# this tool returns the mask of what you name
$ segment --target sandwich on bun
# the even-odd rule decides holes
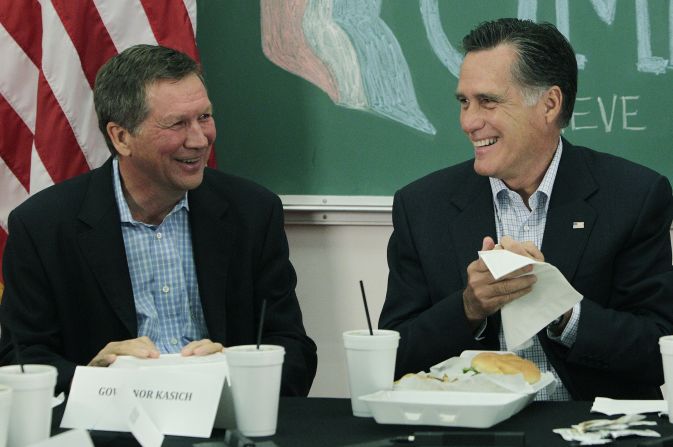
[[[480,373],[513,374],[521,373],[528,384],[533,384],[539,381],[541,377],[541,373],[538,367],[532,361],[522,358],[515,354],[507,353],[487,352],[483,352],[476,355],[471,362],[471,368]]]

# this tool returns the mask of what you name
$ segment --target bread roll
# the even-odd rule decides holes
[[[394,390],[443,390],[445,382],[438,378],[430,376],[423,372],[415,374],[406,374],[398,380],[394,382],[393,387]]]
[[[540,380],[541,374],[540,370],[532,361],[524,359],[514,354],[504,354],[493,352],[484,352],[475,356],[472,360],[471,367],[481,373],[512,374],[521,373],[526,381],[530,384],[534,384]]]

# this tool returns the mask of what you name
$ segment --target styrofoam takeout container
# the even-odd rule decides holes
[[[530,392],[485,392],[448,390],[402,390],[380,391],[360,397],[369,407],[375,420],[382,424],[427,425],[474,428],[488,428],[516,414],[529,404],[542,389],[551,394],[556,386],[556,380],[550,372],[544,372],[539,381],[529,387]],[[469,360],[480,351],[465,351],[460,357]],[[440,363],[433,368],[440,367]]]
[[[525,407],[529,401],[529,397],[524,394],[502,393],[486,393],[439,391],[379,391],[359,398],[367,403],[375,420],[382,424],[429,425],[455,427],[488,428],[512,416]]]

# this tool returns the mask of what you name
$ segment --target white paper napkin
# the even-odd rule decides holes
[[[668,409],[666,400],[619,400],[602,397],[596,397],[590,411],[595,412],[602,413],[606,415],[629,414],[660,413],[667,413]]]
[[[533,265],[532,274],[537,275],[537,281],[533,286],[532,291],[522,297],[507,304],[500,310],[507,350],[515,351],[526,346],[526,342],[558,317],[570,309],[584,297],[574,289],[557,268],[550,264],[542,262],[505,250],[491,250],[489,251],[480,251],[479,255],[484,262],[495,279],[499,279],[516,270],[528,265]]]
[[[647,426],[656,426],[657,422],[645,420],[645,416],[638,414],[628,414],[612,420],[608,419],[588,420],[572,426],[569,428],[561,428],[553,429],[552,431],[562,436],[565,441],[573,441],[582,445],[594,445],[611,444],[615,439],[623,437],[651,437],[649,438],[662,437],[659,433],[653,430],[640,427]]]

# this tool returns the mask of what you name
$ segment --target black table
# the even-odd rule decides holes
[[[279,412],[277,434],[267,438],[256,438],[256,440],[271,440],[280,447],[340,447],[408,435],[416,431],[448,431],[455,430],[480,432],[484,429],[453,429],[442,427],[396,425],[379,425],[371,418],[361,418],[352,416],[349,399],[320,398],[281,398]],[[534,402],[519,413],[487,430],[500,431],[523,431],[526,435],[526,445],[532,447],[569,447],[574,444],[565,441],[558,435],[552,432],[553,428],[568,427],[584,420],[607,418],[603,414],[590,413],[591,402]],[[130,433],[97,432],[90,432],[96,446],[134,446],[138,445]],[[206,439],[167,436],[163,444],[166,447],[189,447]],[[665,436],[673,436],[673,424],[669,423],[667,418],[661,418],[651,414],[648,419],[656,421],[658,425],[644,428],[651,428]],[[619,447],[635,446],[648,438],[622,438],[609,445]],[[64,404],[55,410],[53,423],[55,432],[61,420]],[[214,430],[211,440],[223,440],[224,430]]]

